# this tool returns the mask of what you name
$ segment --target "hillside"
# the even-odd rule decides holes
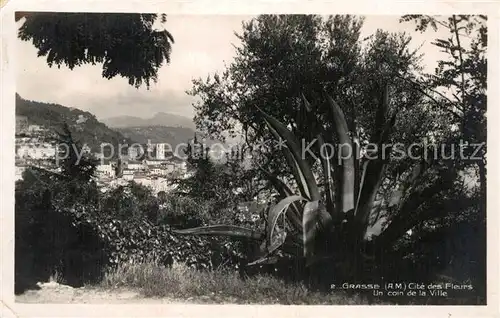
[[[29,124],[41,125],[52,131],[58,131],[63,123],[67,122],[74,135],[74,138],[82,144],[87,144],[93,152],[99,152],[101,143],[110,143],[114,145],[123,144],[129,144],[133,143],[132,139],[123,136],[121,133],[111,129],[101,122],[97,120],[93,114],[74,108],[67,107],[57,104],[45,103],[27,100],[16,94],[16,115],[22,116],[26,116]]]
[[[194,130],[195,126],[193,122],[190,118],[173,114],[161,112],[156,114],[150,118],[143,118],[132,116],[119,116],[103,119],[101,121],[110,127],[115,128],[149,127],[156,126],[179,127],[189,128]]]

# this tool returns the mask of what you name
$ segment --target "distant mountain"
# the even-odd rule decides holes
[[[116,128],[114,129],[119,132],[124,136],[135,141],[136,143],[145,144],[149,142],[153,144],[160,143],[168,144],[173,148],[180,144],[188,143],[195,137],[195,130],[190,128],[182,127],[160,126],[148,126],[146,127],[138,127]],[[204,143],[207,147],[219,142],[215,140],[203,139],[198,134],[199,141]]]
[[[66,107],[61,105],[27,100],[16,94],[16,115],[21,116],[26,116],[29,124],[40,125],[54,132],[60,131],[63,123],[66,122],[69,126],[76,140],[82,144],[87,144],[93,152],[99,152],[101,143],[110,143],[115,146],[119,144],[130,144],[134,142],[133,140],[124,136],[119,132],[111,129],[101,122],[97,120],[93,114],[74,108]]]
[[[138,143],[145,144],[149,141],[154,144],[157,143],[167,143],[174,147],[179,144],[187,142],[194,137],[195,132],[192,128],[179,127],[157,126],[150,126],[146,127],[138,127],[114,128],[124,136],[133,140]]]
[[[182,127],[189,128],[195,130],[195,125],[192,119],[182,116],[163,112],[159,112],[150,118],[143,118],[132,116],[119,116],[103,119],[101,121],[110,127],[115,128],[147,127],[156,126],[178,127]]]

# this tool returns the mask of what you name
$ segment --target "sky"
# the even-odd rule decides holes
[[[108,80],[101,77],[102,65],[84,65],[71,70],[64,66],[49,68],[44,57],[37,57],[37,51],[31,43],[18,40],[18,66],[17,91],[23,98],[43,102],[57,103],[65,106],[78,108],[93,113],[98,119],[126,115],[148,118],[159,112],[166,112],[193,118],[194,112],[192,105],[195,99],[184,92],[192,87],[192,79],[205,78],[209,75],[223,70],[225,65],[231,63],[235,53],[234,45],[238,45],[239,41],[233,33],[241,31],[241,22],[251,20],[251,16],[228,15],[228,16],[204,15],[181,16],[167,16],[166,28],[175,38],[171,56],[171,63],[162,67],[159,71],[158,82],[152,85],[148,91],[144,86],[138,89],[129,85],[126,79],[119,77]],[[392,32],[408,32],[413,38],[411,45],[415,48],[423,44],[421,51],[424,55],[423,63],[430,72],[434,69],[437,59],[441,53],[431,43],[439,34],[430,30],[423,34],[415,32],[413,23],[399,23],[399,16],[366,16],[361,38],[371,35],[379,28]]]

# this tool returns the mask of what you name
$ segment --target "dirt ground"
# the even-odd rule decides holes
[[[51,282],[52,283],[39,284],[40,289],[36,290],[29,290],[22,294],[16,296],[16,302],[25,303],[76,303],[83,304],[87,303],[94,304],[104,303],[108,304],[131,303],[155,303],[159,304],[164,303],[190,303],[190,300],[176,300],[165,298],[146,298],[138,292],[129,290],[107,290],[91,287],[86,287],[76,288]]]
[[[221,303],[234,303],[238,300],[232,297],[226,297],[223,299],[217,299],[217,297],[209,296],[191,297],[187,299],[155,298],[142,296],[140,292],[136,291],[120,289],[108,290],[95,287],[87,287],[75,288],[53,282],[38,284],[40,289],[36,290],[29,290],[20,295],[16,295],[15,301],[19,303],[35,303],[68,304],[74,303],[81,304],[175,304],[186,304]]]

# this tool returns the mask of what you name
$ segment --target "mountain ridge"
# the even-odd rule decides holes
[[[187,117],[170,113],[164,112],[159,112],[154,115],[148,118],[127,115],[110,117],[102,119],[100,120],[109,127],[114,128],[124,128],[147,127],[159,126],[172,127],[180,127],[189,128],[195,130],[196,128],[193,120]]]

